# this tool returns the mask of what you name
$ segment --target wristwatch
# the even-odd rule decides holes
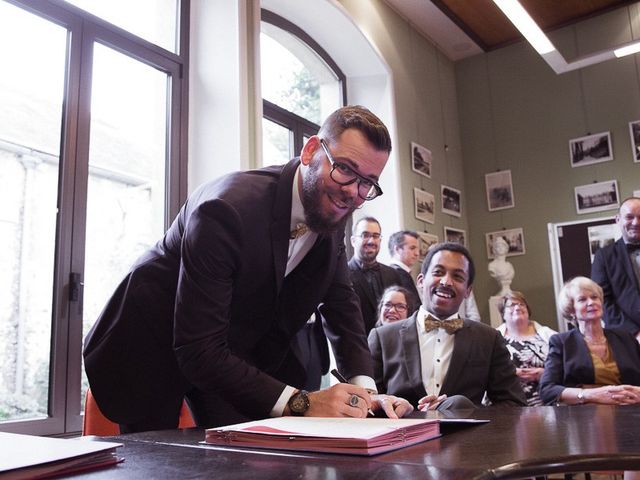
[[[584,389],[580,389],[580,390],[578,393],[576,398],[577,398],[579,404],[584,404],[585,402],[584,393]]]
[[[310,403],[308,392],[304,390],[300,390],[291,396],[287,404],[293,416],[303,416],[308,409],[309,409]]]

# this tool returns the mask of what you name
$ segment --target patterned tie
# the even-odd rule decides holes
[[[463,327],[463,319],[457,318],[446,320],[439,320],[430,315],[427,315],[424,320],[425,327],[426,333],[439,328],[443,328],[447,334],[453,334]]]
[[[293,240],[298,238],[304,235],[309,230],[307,225],[303,223],[298,223],[294,229],[290,231],[290,240]]]

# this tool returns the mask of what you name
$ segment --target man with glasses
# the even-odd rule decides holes
[[[365,217],[358,220],[353,226],[352,230],[351,243],[354,249],[354,256],[349,260],[348,266],[353,287],[360,300],[360,305],[367,335],[375,325],[378,319],[378,305],[384,291],[388,287],[402,284],[396,271],[392,268],[377,262],[377,256],[380,250],[381,240],[381,228],[379,222],[374,217]]]
[[[284,165],[230,174],[199,187],[188,200],[163,238],[137,261],[107,304],[85,341],[84,356],[89,384],[100,408],[107,417],[119,423],[123,432],[176,428],[181,401],[185,396],[198,426],[210,427],[281,415],[365,417],[371,408],[392,417],[408,413],[413,409],[404,399],[376,394],[372,367],[357,297],[350,286],[344,248],[344,225],[355,208],[383,193],[377,182],[392,148],[386,126],[366,108],[355,106],[341,108],[327,118],[317,135],[308,140],[299,157]],[[300,359],[296,335],[318,307],[325,331],[333,345],[338,368],[350,382],[312,393],[302,390],[308,375]]]

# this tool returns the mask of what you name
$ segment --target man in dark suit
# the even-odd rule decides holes
[[[409,315],[413,314],[418,308],[420,304],[419,295],[411,273],[412,268],[418,260],[419,256],[419,236],[415,231],[403,230],[392,234],[389,239],[388,246],[391,259],[390,266],[396,270],[400,280],[400,285],[409,291],[412,297],[408,299],[409,305]]]
[[[185,395],[197,424],[207,427],[288,414],[316,416],[366,416],[368,408],[384,408],[387,415],[394,416],[394,407],[400,415],[412,409],[402,399],[380,402],[375,387],[358,300],[350,286],[343,244],[345,222],[356,207],[382,193],[377,181],[392,148],[386,128],[376,116],[362,107],[343,107],[329,116],[318,134],[307,141],[299,158],[284,165],[231,174],[202,186],[192,194],[163,238],[138,260],[113,295],[85,340],[84,359],[90,386],[100,409],[126,432],[176,427],[181,402]],[[296,336],[319,305],[325,330],[334,347],[338,366],[351,382],[315,392],[303,391],[308,375],[295,350],[300,344]]]
[[[348,263],[352,285],[360,300],[360,305],[367,335],[375,325],[378,318],[378,304],[385,289],[393,285],[401,285],[399,277],[395,270],[388,266],[377,262],[377,256],[380,250],[381,240],[381,228],[379,222],[374,217],[362,217],[354,224],[352,230],[351,243],[354,249],[354,254]]]
[[[374,361],[374,377],[379,390],[405,398],[423,410],[480,406],[485,392],[492,404],[526,406],[526,400],[502,336],[494,329],[482,323],[457,318],[460,303],[470,293],[475,273],[474,263],[465,247],[456,243],[443,243],[432,246],[423,263],[418,279],[418,287],[422,295],[422,306],[412,317],[376,328],[369,334],[369,345]]]
[[[591,272],[591,278],[602,287],[604,294],[604,322],[609,327],[619,327],[629,331],[640,342],[640,198],[631,197],[624,200],[616,217],[616,222],[621,231],[622,237],[614,243],[598,250],[595,255]]]

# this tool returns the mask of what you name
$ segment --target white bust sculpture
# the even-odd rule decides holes
[[[501,288],[497,295],[502,296],[512,291],[510,286],[514,276],[515,272],[512,264],[506,260],[506,255],[509,250],[509,245],[503,237],[498,236],[493,243],[494,260],[489,263],[488,270],[490,274],[499,284]]]

